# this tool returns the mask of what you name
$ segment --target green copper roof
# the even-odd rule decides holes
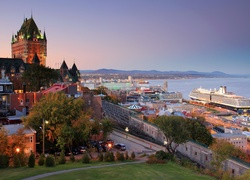
[[[28,39],[36,38],[39,39],[43,39],[43,37],[35,22],[33,18],[32,17],[29,19],[26,18],[23,23],[18,33],[18,35],[22,34],[23,36],[23,38]]]

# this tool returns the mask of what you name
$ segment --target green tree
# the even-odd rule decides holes
[[[42,65],[34,64],[30,64],[27,69],[22,75],[22,81],[26,83],[28,92],[29,91],[38,91],[43,86],[48,87],[59,80],[59,74],[56,70],[46,67]]]
[[[34,128],[37,132],[41,132],[40,128],[43,124],[43,120],[49,123],[45,125],[45,138],[54,143],[57,139],[57,145],[61,148],[59,149],[63,150],[66,144],[68,146],[72,145],[72,139],[87,138],[86,136],[90,130],[87,128],[90,128],[89,122],[90,116],[89,111],[84,111],[84,103],[83,99],[79,98],[76,99],[72,97],[68,97],[62,92],[57,93],[50,93],[40,99],[40,101],[35,104],[30,111],[29,115],[25,118],[23,120],[25,124]]]
[[[213,140],[213,138],[211,134],[208,130],[204,124],[204,120],[198,118],[196,119],[187,119],[188,125],[188,127],[191,133],[189,134],[191,135],[190,138],[196,141],[208,146],[212,144]]]
[[[155,121],[155,123],[163,133],[165,135],[166,139],[166,144],[165,144],[167,151],[171,154],[175,154],[176,149],[179,145],[180,144],[187,142],[190,136],[190,130],[189,132],[187,121],[183,117],[177,116],[159,116]]]
[[[35,165],[35,156],[33,152],[32,151],[29,157],[28,164],[29,167],[33,168]]]
[[[103,133],[103,139],[106,140],[106,139],[108,135],[108,134],[112,132],[114,127],[114,123],[109,119],[107,118],[105,118],[101,121]]]

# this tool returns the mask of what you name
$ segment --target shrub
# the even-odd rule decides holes
[[[64,150],[63,149],[60,153],[59,159],[58,163],[61,164],[65,164],[66,163],[66,159]]]
[[[70,154],[70,160],[71,162],[75,162],[75,158],[73,154]]]
[[[129,158],[128,152],[126,150],[125,155],[125,159],[128,160]]]
[[[48,155],[45,160],[45,163],[46,167],[54,167],[55,165],[55,160],[53,156],[49,155]]]
[[[109,151],[105,153],[104,156],[104,161],[107,162],[111,162],[115,160],[115,158],[113,152],[109,152]]]
[[[39,158],[38,163],[39,166],[43,166],[45,161],[45,158],[43,154],[41,154]]]
[[[29,157],[28,163],[28,167],[33,168],[35,165],[35,156],[33,152],[32,151]]]
[[[116,160],[120,160],[121,153],[118,151],[116,153]]]
[[[133,151],[131,154],[131,158],[132,160],[135,159],[135,153]]]
[[[26,165],[27,163],[27,159],[24,153],[22,152],[23,153],[18,153],[13,155],[13,161],[14,167],[22,167]]]
[[[151,155],[150,157],[149,155],[148,161],[147,159],[146,163],[151,164],[161,164],[165,163],[165,161],[157,158],[155,155]]]
[[[6,155],[0,155],[0,168],[5,168],[9,167],[9,157]]]
[[[162,150],[159,150],[161,151],[158,151],[155,153],[155,157],[160,160],[168,159],[167,158],[167,153]]]
[[[109,158],[110,162],[116,161],[115,160],[115,158],[113,152],[110,152],[109,154]]]
[[[90,159],[87,153],[85,153],[82,158],[82,163],[86,163],[86,164],[90,163]]]
[[[21,167],[20,156],[20,154],[14,154],[13,157],[13,163],[15,168]]]
[[[109,155],[109,152],[106,152],[104,155],[104,159],[102,159],[106,162],[110,161],[109,160],[109,156],[108,158]]]
[[[98,159],[101,163],[104,159],[104,157],[102,153],[101,152],[98,156]]]
[[[117,160],[122,161],[124,161],[125,160],[124,155],[124,154],[119,152],[118,150],[116,156]]]

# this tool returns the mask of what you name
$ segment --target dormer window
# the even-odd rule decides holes
[[[23,65],[21,65],[19,69],[19,71],[21,74],[24,73],[25,69]]]
[[[11,74],[15,74],[16,70],[14,66],[11,66],[10,70]]]

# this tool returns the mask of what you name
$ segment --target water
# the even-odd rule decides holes
[[[153,86],[157,86],[158,85],[162,86],[165,80],[168,82],[168,91],[171,92],[175,91],[176,92],[180,92],[183,94],[183,98],[189,100],[189,94],[194,88],[198,88],[201,87],[207,89],[214,89],[216,88],[218,90],[220,86],[226,86],[228,92],[233,92],[237,95],[243,96],[250,99],[250,78],[199,78],[195,79],[174,79],[148,80],[149,84]]]

